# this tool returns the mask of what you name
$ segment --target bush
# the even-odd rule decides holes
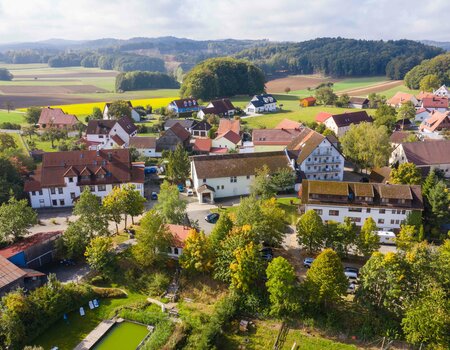
[[[2,122],[4,123],[0,123],[0,129],[13,130],[19,130],[21,129],[21,125],[19,124],[8,122]]]
[[[160,295],[164,292],[165,292],[170,283],[170,279],[167,275],[160,273],[157,273],[153,274],[152,279],[148,282],[147,286],[147,290],[150,295]]]
[[[116,288],[106,288],[92,287],[93,292],[100,298],[126,298],[127,296],[126,292],[120,289]]]

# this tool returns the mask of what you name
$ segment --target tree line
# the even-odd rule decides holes
[[[116,78],[115,85],[116,91],[144,90],[147,89],[178,89],[180,86],[174,77],[169,75],[158,72],[132,71],[134,72],[119,73]]]
[[[435,88],[443,84],[450,85],[450,53],[446,53],[433,58],[424,60],[418,65],[411,69],[405,76],[404,80],[407,87],[411,89],[417,89],[422,88],[421,83],[423,84],[425,78],[429,80],[433,76],[436,82],[433,87]]]
[[[299,43],[271,43],[244,50],[236,55],[237,58],[246,59],[258,65],[267,74],[276,74],[280,72],[291,74],[309,74],[318,73],[330,76],[342,77],[347,76],[367,76],[386,75],[392,79],[402,79],[406,72],[424,59],[431,58],[442,53],[443,49],[408,40],[388,41],[376,41],[335,38],[319,38]]]

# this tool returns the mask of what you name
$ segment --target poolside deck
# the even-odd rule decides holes
[[[98,341],[116,322],[116,320],[106,320],[101,322],[98,326],[87,335],[86,338],[75,347],[74,350],[88,350],[92,348]]]

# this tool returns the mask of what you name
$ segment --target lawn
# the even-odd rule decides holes
[[[420,93],[420,91],[418,90],[411,90],[407,87],[405,85],[401,85],[396,87],[395,87],[382,92],[379,94],[386,96],[386,98],[390,98],[395,95],[395,93],[399,92],[403,92],[412,94],[416,95]]]
[[[23,112],[15,111],[10,111],[8,114],[7,110],[0,110],[0,123],[8,122],[12,123],[21,124],[26,124],[23,118],[24,114]]]
[[[13,137],[14,137],[16,143],[19,149],[22,149],[24,153],[28,153],[23,140],[21,136],[17,133],[8,133]]]
[[[128,293],[128,297],[121,299],[108,299],[100,300],[100,307],[91,311],[85,304],[86,316],[80,317],[78,309],[68,314],[68,322],[63,321],[62,316],[60,321],[54,324],[42,335],[33,341],[33,345],[45,347],[43,349],[49,349],[57,345],[60,350],[71,350],[80,342],[103,320],[110,318],[114,309],[120,306],[128,305],[147,299],[144,295],[133,293]]]
[[[246,349],[252,349],[259,350],[272,348],[275,342],[280,327],[280,323],[276,321],[264,321],[258,320],[254,322],[257,328],[246,333],[234,332],[229,332],[224,336],[225,341],[222,345],[222,349],[227,350],[232,350],[237,349],[244,345]],[[286,350],[291,350],[295,341],[299,350],[358,350],[356,346],[337,342],[323,338],[317,335],[311,336],[299,329],[291,329],[287,335],[286,339],[281,349]]]
[[[277,198],[277,202],[279,207],[285,211],[287,220],[290,223],[294,225],[296,224],[300,215],[299,216],[298,209],[299,199],[300,198],[292,196],[294,197],[287,197]],[[293,204],[290,203],[292,202]]]

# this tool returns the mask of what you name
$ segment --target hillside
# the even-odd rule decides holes
[[[441,48],[447,51],[450,51],[450,42],[441,42],[430,40],[423,40],[419,41],[427,45],[434,46]]]
[[[436,75],[439,80],[439,84],[443,84],[450,85],[450,53],[446,53],[433,58],[428,60],[424,60],[421,64],[416,66],[407,73],[405,77],[405,83],[408,88],[413,89],[418,89],[421,81],[425,76],[430,75]]]

